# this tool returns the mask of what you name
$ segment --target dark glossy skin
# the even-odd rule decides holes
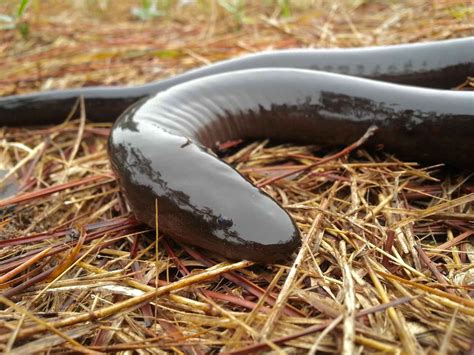
[[[467,76],[474,75],[474,37],[460,39],[403,45],[341,49],[297,49],[263,52],[217,63],[181,74],[169,79],[140,86],[130,87],[91,87],[63,90],[58,90],[0,98],[0,123],[10,125],[31,125],[61,122],[68,115],[80,95],[85,99],[88,119],[96,121],[113,121],[129,106],[140,99],[152,95],[176,85],[198,78],[221,73],[246,69],[263,68],[292,68],[318,70],[374,79],[389,82],[425,87],[448,89],[458,85],[464,81]]]
[[[301,244],[298,230],[290,216],[270,197],[255,187],[230,166],[219,159],[208,150],[217,142],[231,139],[268,137],[282,140],[333,145],[344,145],[354,142],[374,123],[380,128],[369,144],[383,144],[387,150],[403,157],[424,161],[441,162],[472,169],[474,141],[474,93],[445,91],[404,86],[317,71],[294,69],[264,69],[238,70],[265,66],[336,70],[351,74],[414,85],[448,88],[464,81],[466,76],[474,74],[474,38],[433,43],[365,49],[296,51],[271,52],[220,63],[160,83],[134,88],[98,88],[46,93],[0,100],[0,120],[6,124],[16,117],[23,123],[34,123],[34,119],[67,114],[67,108],[79,93],[85,94],[88,116],[96,119],[113,119],[127,105],[152,92],[159,92],[156,96],[127,110],[115,123],[109,141],[109,154],[113,168],[137,217],[151,226],[155,226],[155,201],[158,202],[159,228],[180,241],[208,249],[232,259],[248,259],[263,262],[271,262],[286,259]],[[32,111],[44,107],[46,102],[50,113]]]
[[[473,168],[474,128],[474,93],[445,91],[404,86],[322,72],[293,69],[254,69],[211,76],[176,86],[129,110],[116,122],[109,139],[109,153],[113,168],[118,175],[132,208],[139,219],[153,227],[155,219],[155,198],[158,202],[160,228],[178,240],[205,248],[234,259],[242,258],[266,262],[283,259],[300,245],[298,230],[286,212],[266,194],[251,184],[235,170],[207,150],[216,142],[234,139],[267,137],[292,141],[333,145],[348,144],[358,139],[373,123],[380,128],[370,143],[384,145],[386,149],[403,157],[449,163]]]

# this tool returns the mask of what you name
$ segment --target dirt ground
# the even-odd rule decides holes
[[[454,172],[440,166],[427,167],[400,161],[391,155],[358,149],[349,157],[335,158],[298,176],[273,182],[264,189],[286,208],[298,224],[306,243],[301,263],[258,265],[245,261],[227,261],[208,252],[181,245],[139,224],[133,217],[110,169],[105,144],[111,125],[86,122],[86,116],[53,127],[0,129],[1,169],[13,171],[20,187],[16,195],[0,201],[0,351],[7,353],[111,352],[126,353],[244,353],[264,351],[296,353],[402,353],[457,354],[474,352],[474,275],[473,216],[474,186],[470,171]],[[99,85],[132,85],[150,82],[224,59],[269,49],[355,47],[448,39],[474,35],[474,2],[453,0],[354,0],[248,1],[242,0],[158,1],[156,10],[151,1],[99,0],[31,0],[23,13],[18,15],[19,1],[0,1],[0,96],[63,88]],[[261,141],[242,144],[225,158],[256,184],[281,171],[290,171],[318,161],[326,151],[317,146],[276,145]]]

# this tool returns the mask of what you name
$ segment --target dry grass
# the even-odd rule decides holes
[[[2,178],[2,183],[18,188],[17,194],[0,201],[2,217],[0,227],[0,351],[20,353],[76,352],[201,353],[221,351],[239,353],[268,349],[278,352],[333,352],[456,353],[473,351],[474,307],[474,248],[472,244],[474,185],[469,174],[452,173],[441,167],[421,167],[381,153],[375,155],[360,149],[333,159],[319,160],[332,154],[316,146],[272,146],[265,142],[249,143],[226,159],[282,203],[297,221],[305,242],[292,264],[260,266],[244,261],[231,263],[209,253],[180,245],[139,225],[131,215],[110,170],[106,152],[106,139],[110,126],[85,122],[84,117],[41,129],[4,129],[1,133],[1,168],[12,172],[12,178]],[[291,7],[292,17],[282,17],[282,5],[247,5],[241,13],[230,14],[210,0],[188,7],[172,6],[164,17],[150,23],[131,20],[129,2],[72,1],[66,8],[53,1],[33,1],[27,19],[31,31],[27,41],[16,31],[0,31],[0,94],[97,84],[139,83],[154,80],[209,62],[261,49],[314,46],[353,46],[407,42],[474,35],[474,7],[470,1],[339,1],[305,1]],[[278,180],[272,178],[285,172],[295,172],[311,164],[312,169]],[[13,1],[0,4],[0,13],[7,13]]]

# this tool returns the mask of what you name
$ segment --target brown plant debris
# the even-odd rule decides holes
[[[474,327],[474,248],[471,240],[474,233],[474,182],[468,172],[452,172],[442,166],[423,167],[381,152],[367,152],[362,144],[330,150],[317,146],[277,145],[271,142],[227,142],[221,147],[228,161],[282,204],[294,218],[303,235],[303,247],[288,264],[260,265],[245,261],[228,261],[204,251],[178,244],[135,221],[109,167],[105,143],[111,125],[87,122],[87,110],[81,119],[71,119],[59,125],[39,128],[5,128],[0,131],[1,198],[0,203],[0,352],[21,354],[54,352],[223,353],[242,354],[256,351],[353,353],[372,352],[454,354],[473,351]],[[341,47],[410,42],[474,35],[474,7],[470,1],[427,1],[323,0],[247,2],[240,8],[223,7],[224,1],[174,2],[152,21],[137,21],[129,11],[136,1],[32,1],[23,21],[29,28],[29,36],[23,39],[18,29],[0,30],[0,95],[48,89],[100,84],[135,84],[159,79],[190,68],[237,55],[272,48],[307,47]],[[11,14],[19,2],[11,0],[0,3],[1,14]],[[458,89],[470,89],[473,79],[467,78]]]

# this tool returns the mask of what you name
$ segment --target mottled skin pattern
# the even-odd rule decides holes
[[[217,142],[237,138],[255,138],[266,137],[282,140],[333,145],[346,145],[356,140],[373,124],[379,128],[369,144],[380,145],[404,158],[430,162],[444,162],[450,165],[472,169],[474,160],[471,156],[474,146],[474,93],[438,90],[386,83],[390,82],[446,89],[463,82],[467,76],[474,74],[474,38],[410,45],[342,50],[296,50],[269,52],[215,64],[160,82],[134,88],[90,88],[48,92],[0,99],[0,121],[5,124],[51,123],[53,118],[65,117],[78,94],[85,96],[88,117],[97,120],[113,120],[131,104],[151,94],[157,94],[130,107],[115,123],[109,141],[110,160],[133,210],[138,219],[155,227],[155,206],[158,201],[159,228],[181,242],[202,247],[233,259],[249,259],[265,263],[287,259],[301,243],[298,230],[293,220],[274,200],[209,151]],[[342,75],[314,70],[322,70],[347,74]],[[354,76],[370,78],[378,81],[359,78]]]

